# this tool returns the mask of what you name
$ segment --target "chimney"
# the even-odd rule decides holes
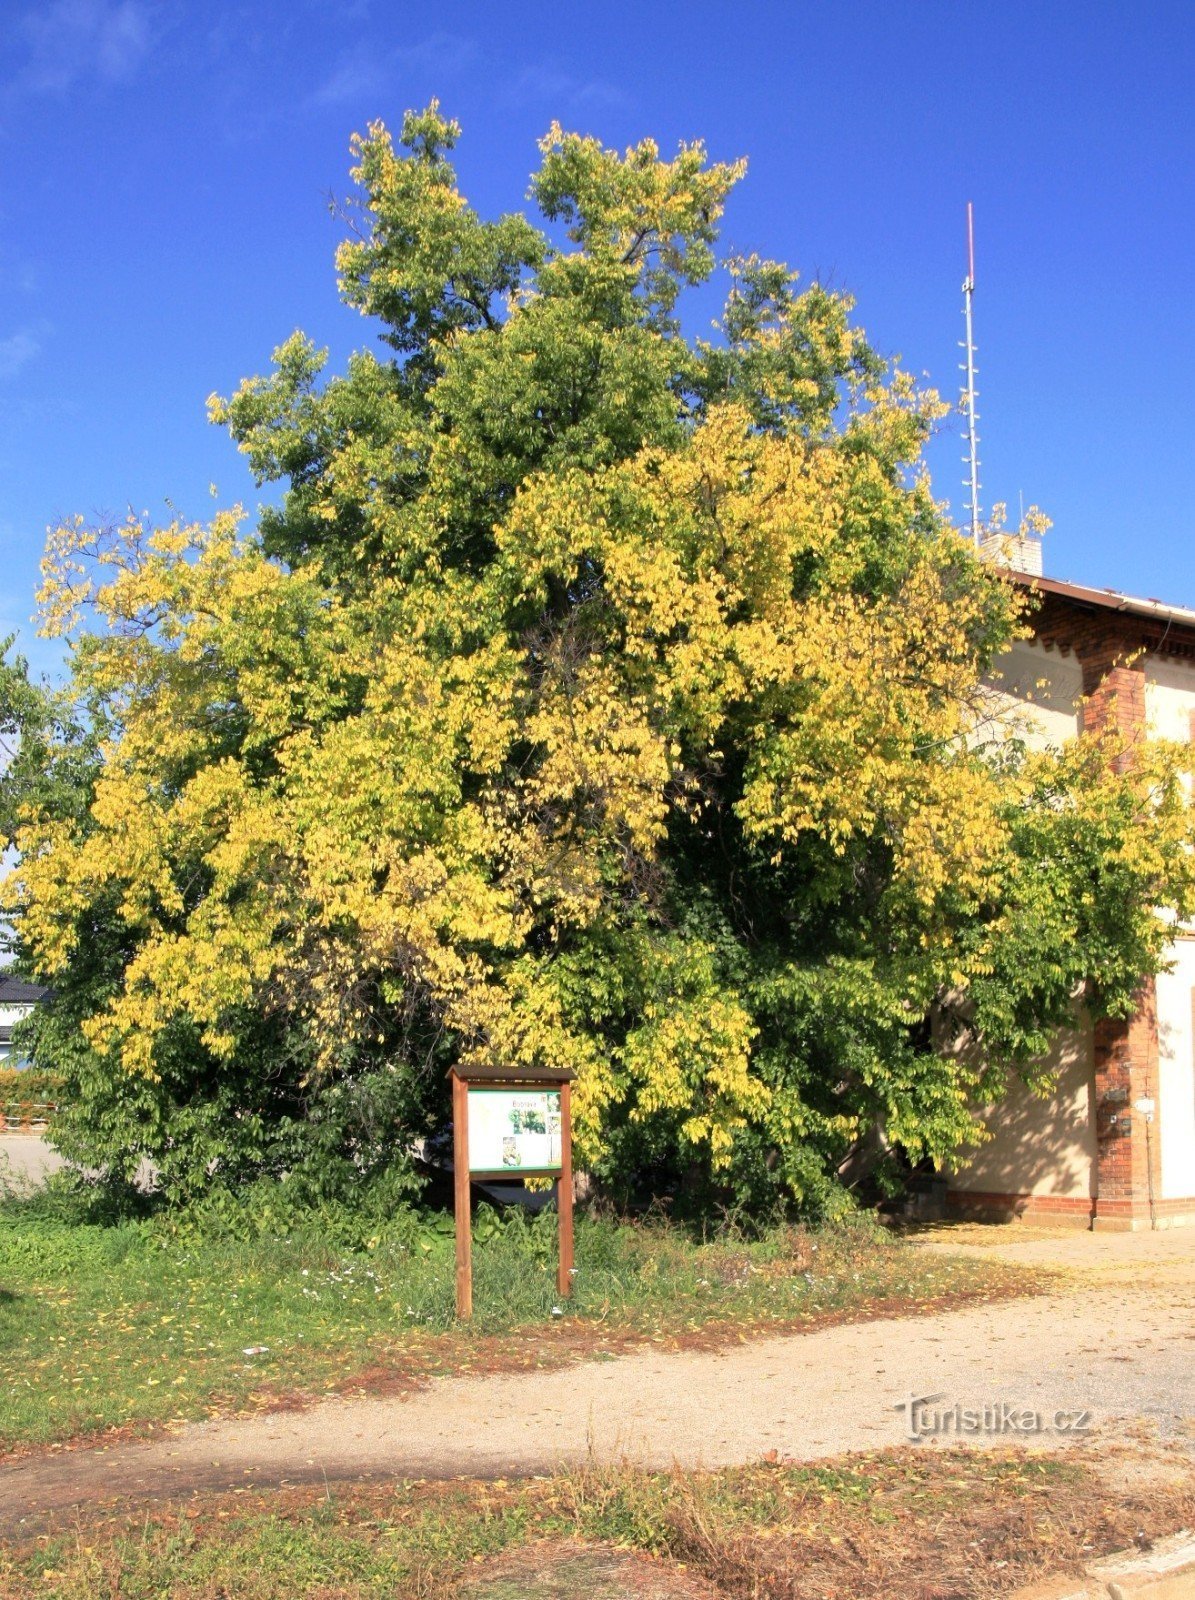
[[[1038,577],[1043,576],[1042,549],[1041,539],[1025,534],[994,533],[983,537],[979,551],[981,558],[1007,570]]]

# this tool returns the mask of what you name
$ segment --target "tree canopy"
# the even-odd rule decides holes
[[[394,1169],[414,1141],[444,1126],[446,1067],[455,1061],[574,1067],[579,1162],[608,1183],[828,1205],[845,1155],[876,1128],[909,1159],[948,1156],[973,1129],[974,1100],[1037,1059],[1082,990],[1095,1009],[1122,1014],[1164,948],[1167,916],[1192,909],[1191,824],[1175,752],[1151,748],[1120,773],[1095,740],[1044,753],[991,734],[986,674],[1022,628],[1023,598],[975,555],[935,501],[919,453],[945,408],[866,342],[847,299],[758,256],[718,258],[719,219],[744,165],[712,162],[698,143],[665,160],[651,140],[620,154],[552,126],[530,189],[536,212],[484,220],[461,197],[450,158],[459,130],[434,106],[354,140],[356,188],[337,261],[342,298],[370,320],[381,342],[327,377],[326,354],[297,332],[275,352],[272,370],[209,404],[277,503],[195,524],[64,525],[50,536],[41,601],[47,630],[71,637],[71,706],[25,797],[20,866],[8,885],[27,965],[57,991],[40,1025],[39,1056],[72,1078],[63,1147],[121,1176],[152,1155],[171,1195],[269,1170],[328,1185]],[[685,333],[684,294],[723,274],[725,311],[708,341]]]

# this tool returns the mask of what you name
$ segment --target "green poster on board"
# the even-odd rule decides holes
[[[468,1154],[470,1171],[477,1173],[547,1174],[560,1172],[562,1161],[561,1102],[560,1090],[515,1089],[468,1085]]]

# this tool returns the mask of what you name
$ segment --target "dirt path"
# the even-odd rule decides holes
[[[932,1226],[916,1238],[922,1248],[1007,1262],[1027,1267],[1044,1266],[1080,1274],[1085,1281],[1129,1281],[1138,1287],[1149,1283],[1161,1288],[1182,1283],[1195,1284],[1195,1229],[1164,1229],[1152,1232],[1090,1232],[1080,1229],[1053,1229],[1024,1225],[992,1225],[955,1223]]]
[[[372,1477],[502,1476],[540,1472],[586,1459],[712,1466],[756,1460],[771,1451],[800,1461],[899,1444],[909,1438],[908,1396],[940,1396],[932,1408],[952,1428],[953,1408],[1005,1408],[1000,1426],[974,1442],[1027,1443],[1049,1448],[1076,1443],[1072,1420],[1086,1412],[1091,1428],[1079,1441],[1122,1435],[1134,1426],[1195,1441],[1195,1235],[1175,1244],[1099,1245],[1084,1254],[1079,1241],[1026,1237],[1000,1249],[1048,1262],[1079,1252],[1073,1286],[1050,1296],[926,1316],[833,1327],[809,1334],[753,1341],[727,1350],[675,1354],[646,1351],[555,1371],[439,1380],[414,1395],[323,1402],[305,1411],[190,1426],[164,1440],[58,1453],[14,1462],[0,1470],[0,1529],[14,1530],[83,1503],[182,1496],[197,1489]],[[1008,1407],[1037,1413],[1045,1430],[1031,1434],[1013,1426]]]

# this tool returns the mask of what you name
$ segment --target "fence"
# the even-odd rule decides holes
[[[42,1132],[59,1106],[58,1092],[61,1086],[52,1074],[34,1069],[16,1069],[0,1067],[0,1132]]]
[[[39,1133],[45,1129],[57,1107],[55,1102],[35,1100],[11,1100],[0,1103],[0,1130],[10,1133],[19,1132]]]

